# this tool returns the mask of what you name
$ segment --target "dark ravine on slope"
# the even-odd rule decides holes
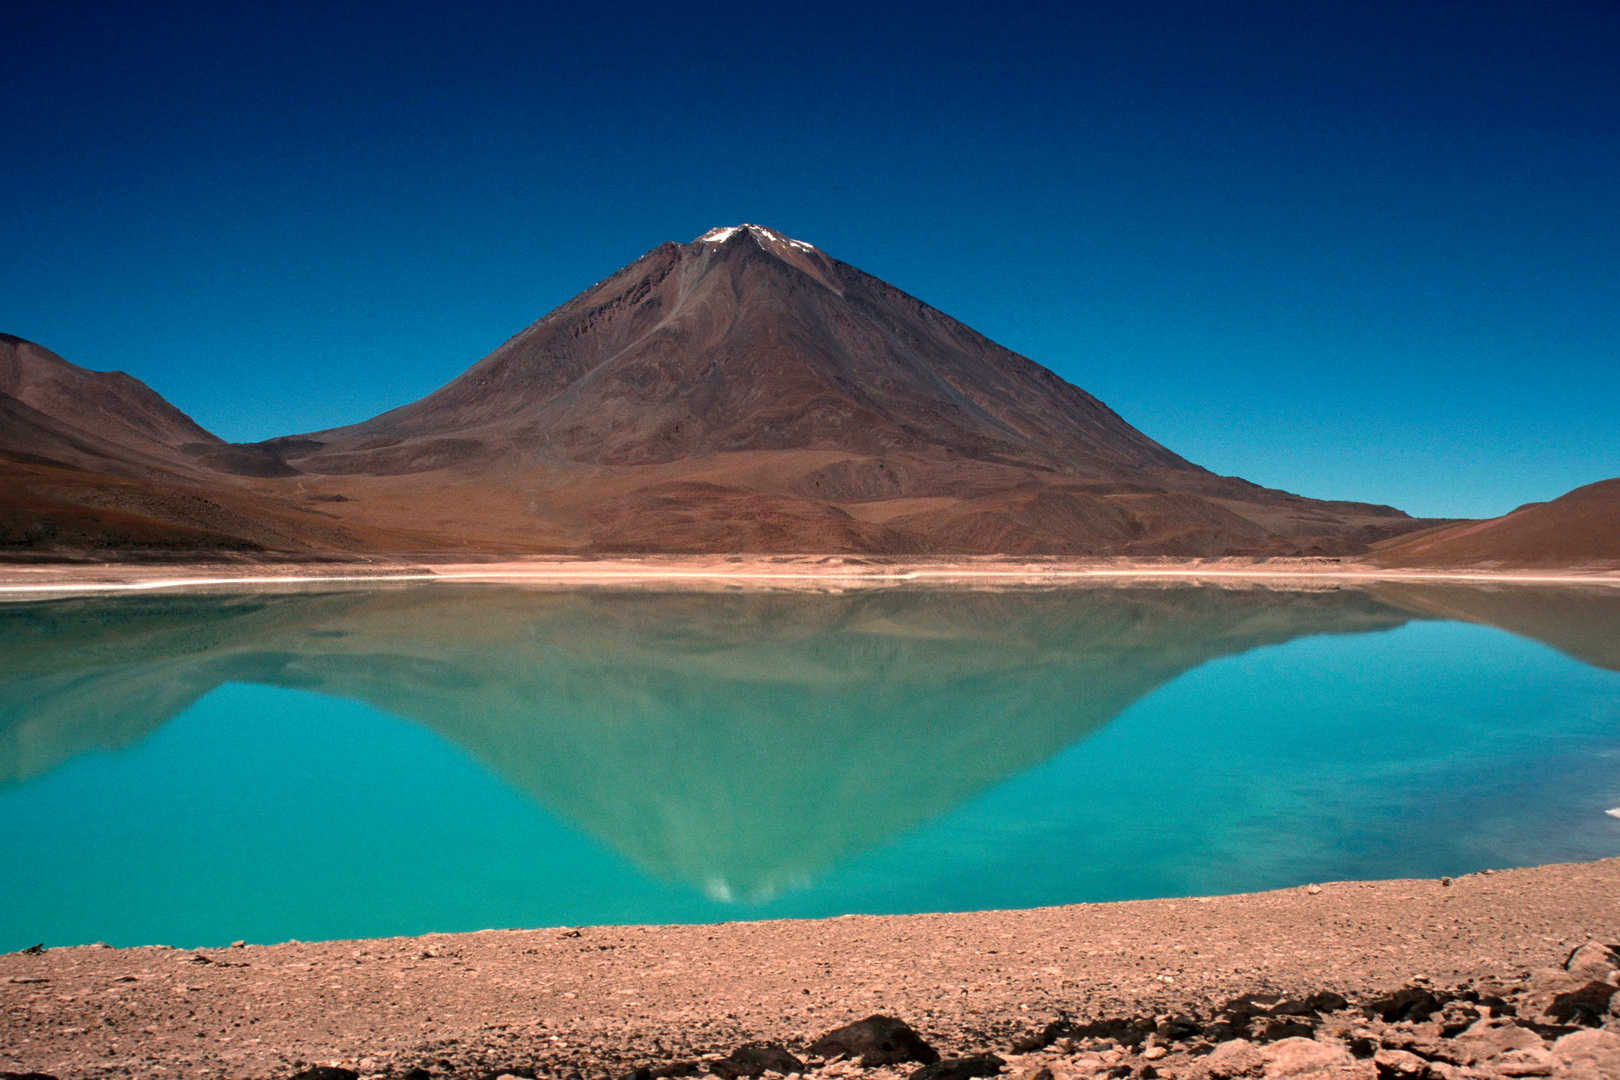
[[[351,426],[237,446],[216,439],[133,378],[86,371],[18,338],[0,341],[0,528],[11,549],[232,547],[281,551],[712,551],[1130,555],[1349,555],[1430,524],[1380,505],[1312,500],[1210,473],[1159,445],[1084,391],[888,284],[772,230],[750,225],[713,230],[689,244],[665,243],[553,311],[428,397]]]

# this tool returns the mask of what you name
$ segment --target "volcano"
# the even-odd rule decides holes
[[[54,398],[54,422],[72,423],[97,393],[101,412],[165,414],[157,435],[126,423],[94,462],[78,451],[47,453],[55,465],[228,490],[244,514],[272,514],[285,534],[298,514],[320,516],[322,533],[298,532],[295,543],[314,548],[544,552],[986,553],[1107,555],[1352,554],[1429,524],[1385,506],[1314,500],[1215,475],[1158,444],[1083,390],[881,280],[766,227],[743,225],[713,229],[687,244],[665,243],[541,318],[435,393],[360,423],[238,447],[215,439],[132,378],[91,373]]]
[[[917,300],[804,244],[757,225],[712,230],[690,245],[664,244],[530,326],[458,378],[424,399],[356,425],[292,440],[290,457],[306,451],[300,467],[321,472],[411,472],[480,457],[542,454],[566,462],[635,467],[742,451],[837,451],[871,457],[895,454],[944,455],[982,462],[1066,471],[1099,479],[1120,479],[1138,470],[1194,468],[1127,424],[1095,398]]]
[[[1212,474],[1153,441],[1088,393],[901,291],[800,241],[758,225],[715,228],[688,244],[665,243],[545,316],[437,392],[357,425],[269,441],[260,447],[390,527],[423,529],[496,548],[607,551],[943,552],[1113,554],[1348,553],[1419,525],[1391,507],[1313,501]]]

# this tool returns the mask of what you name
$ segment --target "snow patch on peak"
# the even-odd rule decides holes
[[[693,242],[720,244],[725,242],[739,232],[746,231],[762,247],[768,248],[770,244],[784,245],[800,251],[809,252],[816,250],[813,245],[787,237],[766,227],[753,224],[746,223],[735,226],[712,228]]]

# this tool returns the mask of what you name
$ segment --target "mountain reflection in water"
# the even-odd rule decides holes
[[[0,609],[0,789],[47,772],[77,754],[133,744],[223,683],[242,682],[317,691],[363,702],[431,729],[553,813],[659,878],[689,882],[716,899],[768,899],[944,813],[1090,735],[1144,695],[1206,661],[1309,635],[1368,633],[1430,618],[1486,622],[1543,640],[1589,664],[1620,670],[1620,597],[1612,590],[1461,589],[1413,585],[1297,592],[1165,585],[1017,591],[884,590],[848,593],[560,591],[441,584],[366,591],[138,595],[10,605]]]

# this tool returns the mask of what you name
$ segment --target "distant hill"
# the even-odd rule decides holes
[[[1211,556],[1234,554],[1351,555],[1427,525],[1387,506],[1313,500],[1210,473],[1150,439],[1088,393],[890,285],[768,228],[746,225],[714,229],[688,244],[665,243],[551,312],[430,396],[355,425],[239,446],[215,438],[134,378],[86,371],[20,339],[7,338],[0,373],[0,497],[7,545],[43,548],[141,545],[84,527],[84,514],[133,513],[272,550],[330,551],[932,553]],[[176,484],[226,512],[181,513],[169,488]],[[177,532],[167,542],[179,548],[202,541]]]
[[[121,372],[94,372],[72,364],[44,348],[11,335],[0,335],[0,452],[38,457],[92,471],[133,476],[168,474],[188,459],[182,446],[211,447],[225,445],[143,383]]]
[[[45,348],[10,335],[0,335],[0,551],[115,553],[329,552],[363,547],[365,540],[278,498],[250,491],[243,478],[295,474],[283,462],[257,448],[232,446],[207,431],[139,380],[120,372],[96,372],[73,365]]]
[[[1464,522],[1432,529],[1379,545],[1370,558],[1383,565],[1438,567],[1565,567],[1569,566],[1620,567],[1620,477],[1583,486],[1549,502],[1528,504],[1496,519]]]

